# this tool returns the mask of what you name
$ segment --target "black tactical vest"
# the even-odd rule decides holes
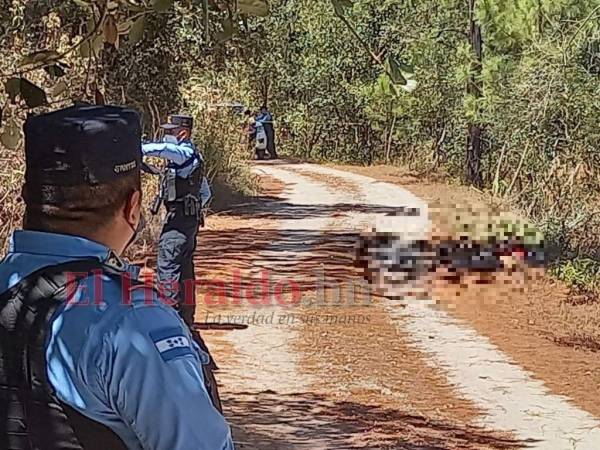
[[[197,156],[190,159],[182,165],[178,165],[171,163],[167,166],[169,170],[167,173],[166,186],[166,191],[167,195],[164,196],[166,203],[177,202],[183,201],[186,197],[193,196],[199,199],[199,193],[204,173],[204,165],[202,160]],[[177,171],[189,166],[195,163],[198,158],[199,163],[195,169],[191,172],[187,178],[177,176]]]
[[[0,450],[127,450],[125,444],[109,427],[88,418],[59,400],[47,378],[45,346],[49,322],[59,306],[67,300],[68,283],[75,280],[67,280],[65,273],[90,273],[94,270],[100,270],[117,280],[122,274],[104,266],[97,260],[90,259],[76,261],[44,268],[28,276],[12,288],[0,295]]]
[[[199,197],[199,193],[203,176],[203,168],[201,162],[192,172],[187,178],[176,177],[176,188],[178,200],[187,197],[185,196],[193,195]]]

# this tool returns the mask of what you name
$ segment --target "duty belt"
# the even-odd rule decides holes
[[[194,216],[199,217],[201,212],[201,205],[200,201],[194,194],[189,194],[184,197],[180,199],[175,199],[174,201],[164,202],[168,210],[177,210],[182,207],[182,211],[185,216]]]

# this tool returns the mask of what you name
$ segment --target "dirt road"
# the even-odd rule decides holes
[[[258,163],[254,169],[261,177],[264,196],[211,219],[210,229],[203,232],[196,261],[205,284],[199,297],[198,319],[206,321],[246,323],[248,330],[204,333],[220,365],[219,377],[227,415],[232,422],[238,447],[245,449],[504,449],[521,448],[600,450],[600,422],[590,413],[546,387],[543,380],[523,368],[468,323],[427,299],[392,300],[371,291],[353,265],[353,248],[358,232],[393,215],[393,225],[415,238],[426,236],[430,228],[426,203],[396,185],[380,182],[368,177],[314,165],[287,163]]]

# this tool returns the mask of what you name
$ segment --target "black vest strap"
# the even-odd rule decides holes
[[[12,450],[119,450],[127,448],[119,437],[108,427],[85,416],[59,400],[47,378],[45,347],[50,320],[59,306],[67,299],[69,284],[97,270],[119,279],[123,274],[103,265],[98,259],[85,259],[43,268],[23,279],[13,287],[0,295],[0,449]]]

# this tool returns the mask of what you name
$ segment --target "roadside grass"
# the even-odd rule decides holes
[[[576,292],[579,294],[584,295],[592,301],[598,302],[597,296],[600,292],[600,261],[586,257],[576,257],[572,259],[559,259],[551,264],[548,271],[551,275],[564,282]]]
[[[23,212],[23,203],[21,197],[21,189],[24,173],[24,161],[20,152],[16,152],[2,150],[0,153],[0,255],[4,254],[8,247],[8,239],[13,229],[21,225]]]

